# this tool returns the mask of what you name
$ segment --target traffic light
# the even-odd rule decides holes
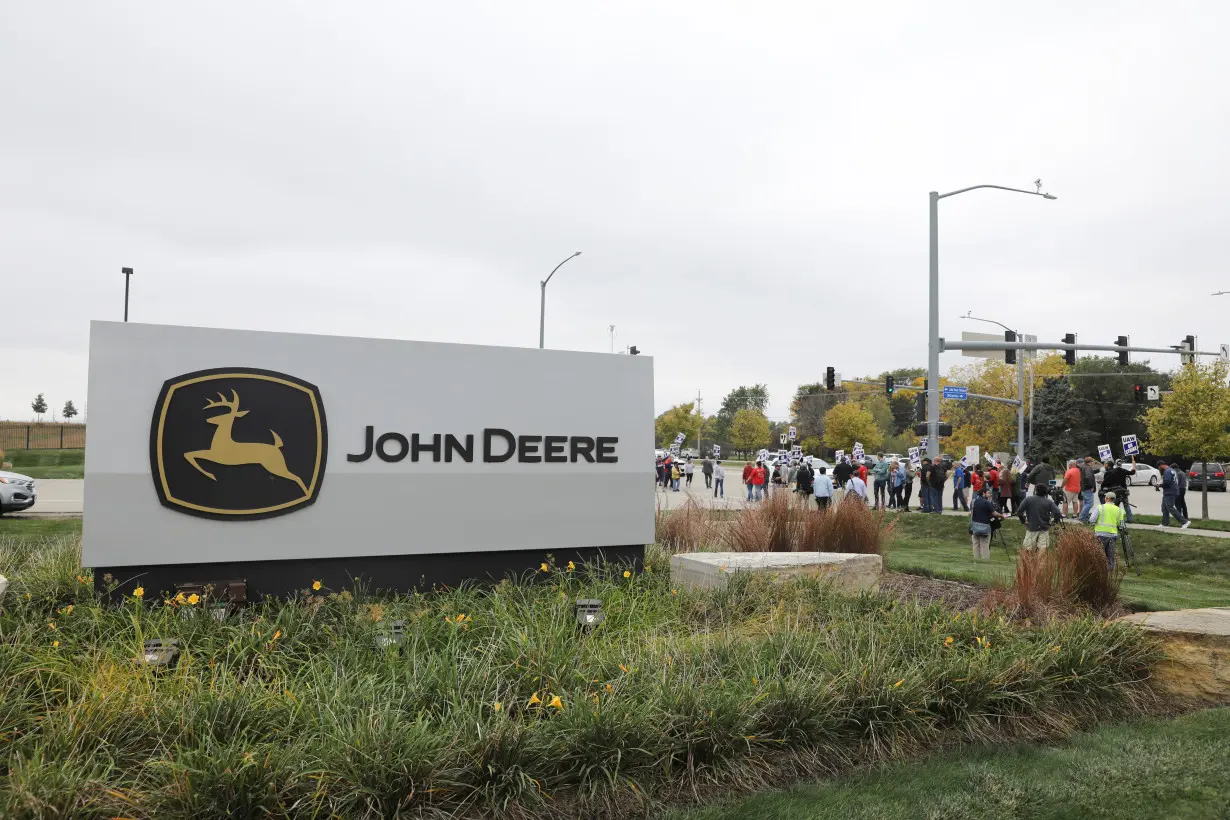
[[[1118,354],[1118,361],[1121,366],[1125,366],[1129,364],[1129,353],[1126,351],[1120,351]],[[1128,347],[1130,343],[1129,336],[1118,336],[1115,343],[1118,347]]]
[[[1065,362],[1070,366],[1074,366],[1076,362],[1076,352],[1073,348],[1064,351]],[[1073,333],[1064,334],[1063,341],[1064,344],[1073,345],[1077,344],[1077,335]]]
[[[835,368],[831,366],[826,368],[825,385],[827,390],[831,391],[835,390]]]
[[[1133,394],[1135,402],[1143,402],[1145,399],[1145,385],[1138,383],[1133,385]]]
[[[921,392],[917,393],[915,412],[916,417],[920,419],[926,419],[927,415],[927,388],[930,380],[924,377],[924,384]]]
[[[886,375],[885,384],[886,395],[891,398],[895,390],[894,377],[891,375]]]
[[[1194,352],[1197,346],[1197,338],[1193,335],[1189,335],[1184,338],[1184,343],[1186,346],[1186,354],[1181,355],[1181,364],[1194,363],[1196,359]]]
[[[1014,349],[1009,349],[1004,352],[1005,358],[1005,363],[1010,364],[1016,364],[1017,360],[1017,351]],[[1014,330],[1005,330],[1004,335],[1005,342],[1013,342],[1017,341],[1017,336]]]

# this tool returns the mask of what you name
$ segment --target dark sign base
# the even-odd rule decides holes
[[[369,591],[404,592],[429,590],[437,586],[456,586],[464,581],[497,582],[506,577],[536,576],[542,562],[552,561],[555,567],[565,567],[570,560],[579,565],[603,561],[640,570],[644,562],[644,546],[585,547],[552,551],[551,555],[539,550],[358,557],[140,566],[100,567],[94,569],[95,592],[107,596],[105,576],[109,574],[119,586],[110,594],[114,601],[130,596],[136,587],[144,587],[146,600],[158,600],[165,593],[175,594],[176,586],[184,583],[209,584],[220,590],[230,581],[246,581],[249,602],[268,596],[287,598],[311,589],[314,582],[320,580],[323,592],[337,592],[361,584]]]

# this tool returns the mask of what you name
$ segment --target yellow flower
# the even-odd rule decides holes
[[[568,572],[571,572],[575,570],[575,565],[573,561],[569,561],[566,568]]]
[[[54,621],[48,623],[48,627],[52,630],[56,630],[57,629],[56,624]]]
[[[526,705],[531,707],[532,705],[541,704],[541,701],[536,692],[531,695],[531,697]]]
[[[604,685],[604,690],[608,693],[612,692],[613,688],[611,684],[609,683],[608,683]]]
[[[677,595],[677,591],[676,589],[672,589],[671,591],[671,595],[673,596]]]
[[[549,570],[548,563],[544,562],[540,564],[539,572],[546,572]]]
[[[560,696],[557,695],[552,698],[548,704],[548,706],[553,707],[559,710],[563,710],[564,706]]]
[[[194,593],[189,595],[186,602],[190,605],[194,605],[198,603],[200,599],[198,594]]]
[[[903,684],[905,679],[901,679],[895,683],[893,688],[900,688]]]
[[[1050,651],[1053,652],[1059,652],[1062,646],[1058,645],[1054,645],[1050,647]]]
[[[629,672],[628,668],[623,664],[619,664],[619,669],[626,674],[630,673]]]
[[[271,642],[276,641],[281,635],[282,634],[280,630],[277,630],[273,636],[271,640]]]
[[[182,604],[186,603],[186,599],[182,591],[177,593],[173,600],[174,604]]]
[[[322,587],[322,582],[318,580],[314,580],[312,584],[312,591],[319,591]]]
[[[502,702],[496,701],[493,705],[494,711],[498,712],[502,711],[503,707]]]
[[[461,612],[456,618],[456,622],[461,623],[466,622],[464,621],[470,620],[468,616]]]
[[[954,639],[952,636],[948,636],[945,640],[944,642],[946,646],[950,646],[954,643]]]
[[[77,574],[76,578],[79,583],[84,584],[88,583],[88,579],[83,576]]]
[[[142,599],[144,595],[145,591],[143,586],[139,586],[133,590],[133,596],[138,599]]]
[[[74,605],[70,604],[60,610],[61,614],[66,615],[70,615],[74,609]]]
[[[626,579],[631,577],[631,572],[627,570],[626,569],[623,573],[623,577]]]
[[[59,640],[55,640],[52,644],[53,648],[57,648],[61,645]]]

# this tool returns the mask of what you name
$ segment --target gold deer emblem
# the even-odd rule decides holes
[[[218,479],[200,465],[198,459],[229,466],[254,464],[262,466],[270,474],[293,481],[300,487],[305,497],[309,495],[308,489],[302,480],[288,469],[282,452],[283,442],[276,431],[270,430],[273,437],[273,444],[257,442],[236,442],[231,435],[234,419],[247,415],[248,411],[239,409],[239,396],[233,388],[230,402],[219,392],[219,401],[208,400],[205,410],[221,407],[228,408],[228,413],[207,418],[207,422],[218,427],[213,436],[210,449],[188,452],[183,455],[193,467],[212,480]]]

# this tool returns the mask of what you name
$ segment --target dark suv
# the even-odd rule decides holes
[[[1223,492],[1227,491],[1226,466],[1220,463],[1207,463],[1208,486],[1209,490],[1219,490]],[[1192,464],[1188,472],[1188,489],[1200,489],[1203,482],[1205,465],[1199,462]]]

